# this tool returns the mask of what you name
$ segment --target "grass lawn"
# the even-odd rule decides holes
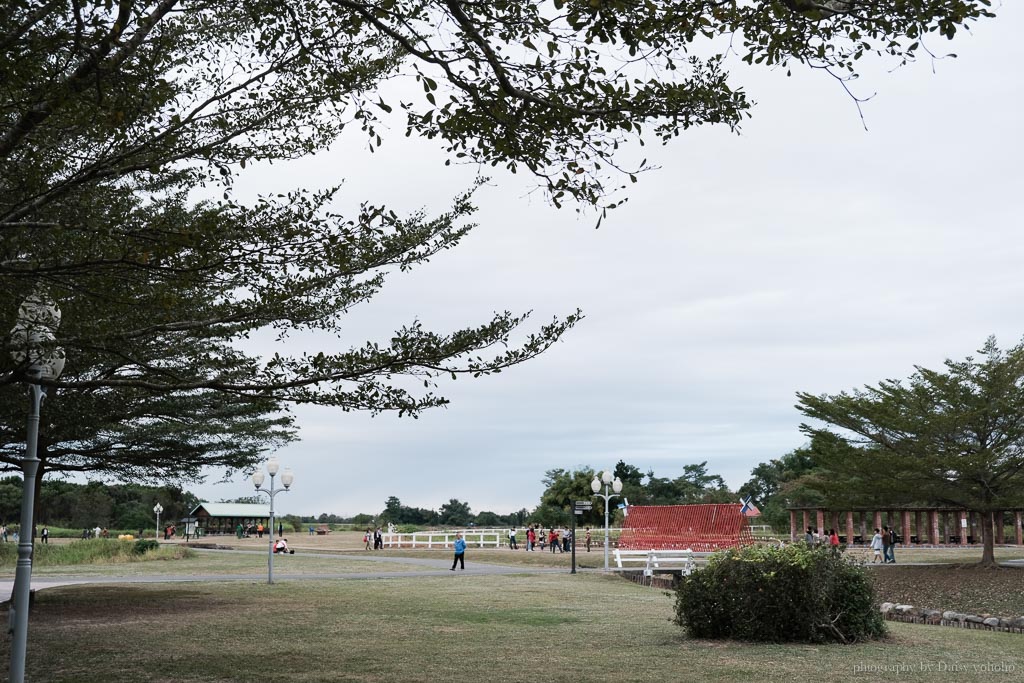
[[[858,646],[804,646],[748,645],[689,640],[672,622],[672,600],[666,593],[603,575],[455,576],[367,581],[281,582],[272,586],[247,582],[201,585],[76,586],[40,591],[31,620],[27,679],[37,683],[81,681],[219,682],[405,682],[457,680],[544,681],[571,683],[653,681],[860,681],[929,680],[946,675],[960,681],[1019,681],[1024,670],[1024,640],[1020,635],[894,624],[889,641]],[[9,640],[1,639],[0,658],[8,657]],[[870,670],[877,666],[904,667],[902,672]],[[993,665],[1013,671],[984,671]]]
[[[290,546],[306,552],[375,553],[392,553],[403,556],[420,557],[435,557],[439,554],[451,553],[450,549],[437,548],[433,549],[389,548],[378,551],[365,551],[361,532],[334,532],[324,536],[309,536],[301,533],[287,534]],[[519,551],[512,551],[507,548],[477,548],[470,546],[468,550],[481,562],[505,564],[521,564],[545,566],[569,566],[569,554],[550,553],[548,549],[528,553],[523,550],[526,541],[523,537]],[[913,562],[968,563],[980,561],[982,550],[978,545],[960,548],[897,548],[898,563]],[[232,535],[203,537],[200,542],[242,549],[266,548],[266,539],[238,539]],[[588,554],[582,544],[577,548],[577,562],[594,567],[603,566],[603,546],[595,541]],[[996,560],[1024,559],[1024,548],[1010,547],[995,548]],[[871,551],[860,547],[848,551],[852,556],[871,561]]]
[[[267,573],[267,554],[220,552],[197,552],[190,557],[180,559],[143,561],[130,563],[62,565],[52,566],[33,566],[34,577],[61,576],[89,577],[96,576],[138,576],[228,574]],[[348,560],[342,557],[311,557],[299,554],[274,557],[274,574],[329,574],[375,572],[396,572],[422,570],[424,567],[379,561]],[[0,568],[0,578],[13,578],[15,573],[13,565]]]

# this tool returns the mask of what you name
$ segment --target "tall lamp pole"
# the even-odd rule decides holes
[[[277,494],[290,489],[294,476],[290,468],[285,468],[281,475],[281,482],[284,488],[274,489],[274,479],[279,470],[279,463],[276,457],[272,457],[267,461],[266,468],[267,472],[270,476],[270,484],[269,489],[261,488],[265,480],[263,472],[258,470],[252,475],[252,482],[257,492],[262,492],[268,494],[270,499],[268,560],[268,584],[273,584],[274,511],[274,499]]]
[[[609,507],[610,499],[616,497],[622,491],[622,481],[611,472],[606,470],[600,474],[600,478],[597,474],[590,484],[595,497],[600,497],[604,499],[604,570],[609,571]],[[600,493],[603,483],[604,493]],[[609,493],[609,485],[612,489],[613,493]]]
[[[157,541],[159,541],[160,529],[160,516],[163,511],[162,505],[158,501],[153,509],[153,510],[156,515],[156,535]]]
[[[27,647],[28,617],[32,568],[35,485],[40,462],[37,451],[41,404],[46,392],[38,381],[56,379],[63,370],[65,359],[63,350],[55,346],[55,332],[61,321],[61,312],[52,300],[38,291],[26,299],[19,308],[16,325],[11,332],[12,357],[16,364],[25,368],[25,374],[29,381],[30,411],[27,426],[26,451],[22,463],[24,476],[17,564],[10,610],[9,631],[12,637],[11,644],[10,683],[20,683],[24,681]]]

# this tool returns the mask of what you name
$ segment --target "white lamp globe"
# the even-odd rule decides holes
[[[591,483],[591,488],[594,493],[598,493],[601,488],[601,483],[597,477],[595,476]]]
[[[281,480],[283,485],[286,489],[290,487],[294,480],[294,475],[291,468],[285,468],[281,476]]]
[[[259,488],[263,485],[265,477],[262,471],[256,471],[252,476],[251,480],[255,488]]]
[[[278,459],[276,457],[272,457],[268,459],[266,466],[267,471],[272,477],[277,475],[280,467]]]
[[[612,488],[615,493],[620,493],[622,489],[623,484],[621,480],[617,476],[612,483]]]
[[[606,470],[601,473],[601,478],[604,484],[611,484],[613,480],[614,476],[612,472]]]

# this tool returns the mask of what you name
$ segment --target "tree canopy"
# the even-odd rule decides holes
[[[69,359],[62,377],[45,382],[108,405],[123,403],[134,431],[110,438],[110,420],[97,422],[95,435],[57,435],[52,421],[42,426],[43,438],[74,469],[114,442],[137,442],[136,453],[169,453],[157,420],[133,419],[151,400],[136,392],[175,394],[181,407],[215,411],[215,392],[242,422],[263,421],[265,432],[251,437],[263,445],[283,437],[283,401],[413,415],[446,402],[435,390],[437,378],[498,372],[541,354],[578,321],[578,311],[523,331],[529,313],[502,311],[457,330],[429,331],[417,319],[398,321],[387,339],[347,339],[343,317],[379,293],[389,275],[421,265],[439,252],[456,247],[471,228],[473,187],[453,197],[449,209],[401,216],[386,206],[346,197],[333,177],[321,188],[289,188],[244,204],[233,193],[247,165],[278,163],[324,151],[353,128],[374,148],[382,143],[381,116],[403,114],[407,134],[437,140],[452,161],[532,173],[554,204],[572,201],[607,209],[623,200],[617,185],[647,166],[624,159],[620,148],[633,141],[668,140],[702,123],[737,127],[751,104],[724,68],[728,52],[751,64],[800,64],[852,78],[859,59],[872,53],[900,62],[914,58],[933,34],[948,37],[990,13],[987,0],[684,3],[650,0],[471,2],[451,0],[12,0],[0,10],[0,315],[12,322],[18,302],[41,288],[65,310],[59,341]],[[239,350],[250,336],[268,330],[281,342],[314,332],[342,343],[296,342],[265,358]],[[0,386],[26,381],[25,366],[0,353]],[[412,78],[417,92],[387,89],[398,78]],[[228,466],[246,467],[252,460],[234,458]]]
[[[795,505],[818,505],[823,501],[822,493],[808,486],[808,478],[813,477],[817,467],[812,446],[808,445],[794,450],[766,463],[760,463],[752,470],[750,479],[738,489],[738,494],[741,498],[751,496],[761,512],[760,520],[778,530],[788,529],[790,523],[788,507]]]
[[[1002,351],[994,338],[989,338],[977,357],[968,357],[962,361],[946,360],[941,371],[918,366],[907,380],[884,380],[873,386],[832,395],[798,394],[797,408],[807,417],[823,422],[825,426],[802,425],[802,430],[820,440],[815,456],[827,471],[821,480],[827,494],[842,488],[848,500],[855,496],[872,503],[883,497],[887,503],[926,503],[954,506],[983,513],[983,564],[993,564],[993,513],[1024,503],[1024,343]]]
[[[729,490],[721,476],[707,473],[707,461],[684,465],[682,474],[674,479],[659,477],[651,470],[645,475],[636,467],[620,460],[612,471],[623,483],[621,494],[611,501],[610,515],[621,515],[616,506],[626,501],[634,505],[673,505],[705,503],[737,502],[736,495]],[[541,496],[540,505],[530,517],[561,524],[568,522],[573,500],[593,500],[593,509],[579,517],[579,524],[602,524],[604,514],[604,499],[594,496],[590,485],[596,472],[587,466],[576,470],[558,468],[547,471],[543,479],[545,489]]]
[[[287,160],[323,150],[353,127],[380,145],[379,115],[397,108],[405,112],[407,133],[440,140],[451,160],[526,169],[538,177],[555,203],[568,198],[599,204],[613,194],[607,170],[619,168],[617,149],[630,139],[669,138],[705,122],[737,126],[750,104],[722,67],[726,51],[737,50],[751,64],[803,64],[853,76],[858,59],[872,53],[911,60],[932,33],[946,36],[990,13],[987,0],[862,2],[849,0],[690,4],[658,1],[512,2],[309,0],[123,0],[113,2],[15,0],[0,15],[0,227],[4,235],[0,272],[6,291],[20,296],[42,282],[68,310],[61,341],[71,358],[88,349],[106,361],[84,376],[73,371],[59,383],[70,388],[132,386],[160,390],[209,388],[357,408],[412,411],[440,403],[433,395],[415,397],[386,378],[495,371],[538,354],[574,322],[573,315],[544,327],[519,345],[483,360],[472,356],[506,342],[524,317],[502,312],[488,323],[447,334],[428,333],[416,321],[399,329],[388,344],[371,343],[342,352],[240,359],[230,369],[200,364],[193,373],[163,373],[146,349],[154,340],[211,339],[238,341],[258,329],[339,331],[339,316],[376,294],[390,269],[407,269],[456,244],[469,227],[462,220],[473,210],[463,195],[445,215],[399,217],[385,207],[367,205],[347,216],[331,208],[337,189],[285,191],[246,207],[232,200],[231,185],[246,163]],[[384,101],[383,84],[408,74],[423,87],[419,97]],[[224,185],[224,199],[195,203],[188,193],[207,184]]]

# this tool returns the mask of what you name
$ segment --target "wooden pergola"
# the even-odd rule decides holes
[[[841,536],[841,542],[853,544],[870,542],[874,529],[886,526],[896,529],[903,539],[903,543],[939,545],[963,545],[980,542],[986,515],[961,508],[925,506],[863,507],[835,510],[824,507],[798,507],[790,507],[790,536],[793,541],[800,539],[809,526],[820,531],[833,527]],[[1024,545],[1024,508],[1011,508],[993,513],[994,522],[993,537],[996,545]],[[1013,530],[1007,535],[1007,527]]]
[[[234,534],[238,525],[242,524],[243,528],[261,523],[268,527],[270,509],[269,504],[213,503],[201,503],[192,510],[189,516],[196,519],[196,525],[201,531],[203,535],[212,534]]]

